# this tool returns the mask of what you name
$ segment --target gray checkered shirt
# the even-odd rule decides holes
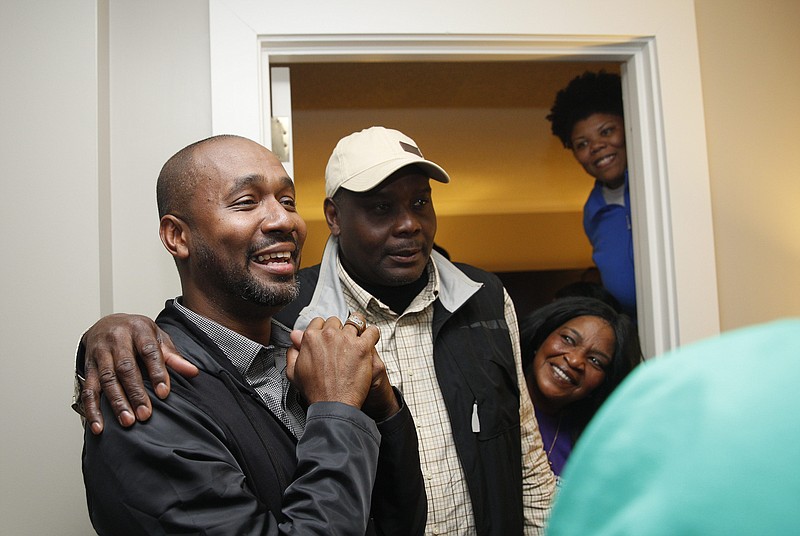
[[[299,401],[299,394],[285,376],[286,362],[286,348],[270,345],[264,346],[186,308],[176,298],[175,307],[190,320],[218,346],[270,409],[297,438],[303,434],[306,418],[305,411]]]

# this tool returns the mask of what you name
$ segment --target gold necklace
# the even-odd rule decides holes
[[[549,459],[552,452],[556,443],[559,434],[562,418],[560,414],[558,421],[556,431],[554,437],[550,446],[547,452],[548,462],[549,460],[550,465],[552,465],[552,463]]]

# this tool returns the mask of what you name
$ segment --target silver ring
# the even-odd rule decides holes
[[[344,324],[345,325],[349,324],[356,328],[358,337],[365,331],[367,326],[366,321],[362,319],[354,314],[350,314]]]

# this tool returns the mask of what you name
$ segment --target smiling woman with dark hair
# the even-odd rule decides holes
[[[531,313],[521,321],[520,331],[523,368],[547,455],[555,474],[559,475],[578,437],[602,403],[627,375],[642,359],[638,336],[634,325],[628,316],[617,312],[608,305],[596,299],[581,297],[569,297],[559,299]]]
[[[575,159],[594,180],[595,184],[584,206],[583,213],[584,231],[592,246],[592,259],[600,272],[603,284],[620,303],[626,313],[636,319],[636,301],[630,200],[621,79],[618,74],[588,71],[572,80],[567,86],[558,92],[547,119],[551,122],[552,133],[560,139],[565,148],[570,149]]]

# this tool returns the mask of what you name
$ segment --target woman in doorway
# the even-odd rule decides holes
[[[595,184],[584,206],[583,215],[584,230],[592,245],[594,262],[600,272],[603,284],[632,318],[636,319],[636,300],[630,203],[621,82],[619,75],[602,71],[585,73],[575,78],[563,89],[558,92],[547,119],[551,122],[552,132],[573,155],[586,172],[595,179]]]
[[[626,376],[642,359],[638,336],[632,320],[625,313],[618,313],[607,304],[597,299],[584,297],[568,297],[558,299],[526,316],[520,323],[520,333],[523,368],[547,455],[554,473],[559,476],[575,442],[599,407]]]

